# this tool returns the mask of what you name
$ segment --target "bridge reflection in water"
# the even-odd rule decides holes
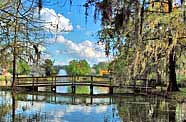
[[[130,95],[78,95],[74,94],[72,95],[68,95],[52,93],[42,93],[38,92],[32,93],[20,93],[12,94],[9,92],[0,91],[0,121],[5,122],[53,122],[68,122],[66,121],[73,122],[131,122],[129,121],[138,122],[150,122],[154,121],[159,122],[183,122],[186,118],[185,111],[186,113],[186,103],[179,103],[159,97],[155,96],[150,97]]]
[[[33,102],[35,101],[40,102],[44,102],[58,104],[69,105],[67,104],[74,105],[111,105],[113,101],[112,100],[112,96],[105,95],[107,96],[104,95],[106,94],[100,95],[102,94],[98,95],[82,95],[78,94],[80,95],[70,94],[53,94],[41,95],[35,94],[32,94],[28,95],[28,96],[26,100],[23,98],[24,99],[19,98],[18,100],[25,101]]]

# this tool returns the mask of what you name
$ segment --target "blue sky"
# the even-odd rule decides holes
[[[85,8],[82,6],[85,2],[85,0],[73,0],[72,5],[71,7],[70,5],[69,0],[65,3],[65,0],[64,1],[60,0],[55,0],[49,1],[51,0],[43,0],[44,4],[43,3],[43,8],[40,13],[41,19],[52,24],[46,24],[45,27],[46,29],[51,32],[52,36],[46,40],[49,44],[46,47],[48,54],[44,56],[46,57],[44,58],[53,58],[51,59],[55,61],[55,64],[59,64],[61,65],[68,64],[69,61],[75,59],[79,60],[82,59],[86,59],[91,65],[97,63],[101,61],[107,61],[108,59],[104,54],[104,46],[102,45],[97,45],[98,38],[96,35],[97,31],[101,28],[100,23],[100,21],[94,22],[93,13],[94,12],[93,8],[88,9],[89,15],[87,19],[87,23],[86,24],[85,17]],[[58,26],[58,30],[56,30],[57,24]],[[68,31],[70,32],[64,32],[64,30]]]

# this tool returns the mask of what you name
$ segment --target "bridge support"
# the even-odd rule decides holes
[[[31,86],[26,86],[25,89],[29,91],[36,91],[37,92],[38,91],[38,87],[34,86],[35,87]]]
[[[91,97],[90,100],[91,98],[90,103],[92,106],[93,102],[93,97],[91,95]]]
[[[73,94],[72,99],[72,104],[75,104],[76,100],[75,101],[75,96]]]
[[[56,93],[56,86],[51,86],[51,91],[55,93]]]
[[[111,85],[109,88],[109,94],[113,94],[113,87]]]
[[[94,85],[90,84],[90,94],[93,95],[93,86]]]
[[[72,93],[75,94],[76,92],[76,86],[74,84],[70,87],[72,88]]]
[[[32,90],[36,92],[38,92],[38,87],[34,86],[33,88],[32,86]]]

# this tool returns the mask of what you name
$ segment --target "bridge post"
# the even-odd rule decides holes
[[[16,84],[19,84],[19,77],[17,76],[16,80]]]
[[[33,78],[32,81],[32,88],[33,92],[35,90],[34,86],[35,88],[34,81],[34,77],[31,78]]]
[[[76,93],[76,89],[74,84],[72,87],[72,93],[75,94]]]
[[[90,94],[93,95],[93,84],[91,82],[90,87]]]
[[[109,78],[110,86],[112,85],[112,78],[111,77]]]
[[[53,76],[51,76],[52,80],[52,85],[54,85]],[[49,80],[49,82],[50,82],[50,81]]]
[[[111,85],[109,88],[109,94],[113,94],[113,87]]]
[[[90,94],[93,95],[93,76],[91,76],[91,80],[90,87]]]
[[[134,82],[133,87],[133,91],[135,94],[136,90],[136,83],[137,79],[135,79],[137,78],[133,79],[133,84]]]
[[[113,94],[113,89],[112,82],[112,78],[110,76],[109,80],[110,84],[109,89],[109,94]]]
[[[55,77],[55,87],[56,85],[56,75]]]
[[[36,79],[36,83],[38,84],[38,76]]]
[[[76,92],[76,88],[75,84],[76,80],[75,82],[76,78],[75,80],[76,77],[75,76],[71,76],[73,77],[72,84],[71,89],[72,87],[72,93],[75,94]]]
[[[109,97],[109,103],[110,105],[114,102],[112,102],[112,97]]]
[[[90,103],[92,106],[93,102],[93,97],[91,95],[90,100],[91,98]]]
[[[51,86],[51,91],[55,93],[56,93],[56,86]]]
[[[51,90],[52,92],[56,93],[56,80],[55,78],[55,82],[53,77],[52,75],[52,79]]]
[[[39,87],[35,86],[33,87],[33,91],[34,91],[38,92],[38,88]]]
[[[75,97],[76,96],[72,95],[72,103],[70,104],[75,104],[75,100],[76,102],[75,98]]]
[[[37,92],[38,90],[37,84],[38,82],[38,78],[34,79],[34,76],[33,78],[33,84],[32,82],[33,87],[32,90]],[[36,84],[35,85],[35,83],[36,83]]]

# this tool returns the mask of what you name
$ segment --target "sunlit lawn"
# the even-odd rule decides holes
[[[1,75],[0,76],[0,86],[6,86],[5,77]],[[8,80],[7,85],[8,86],[12,85],[11,84],[11,77],[7,77],[7,82]]]

